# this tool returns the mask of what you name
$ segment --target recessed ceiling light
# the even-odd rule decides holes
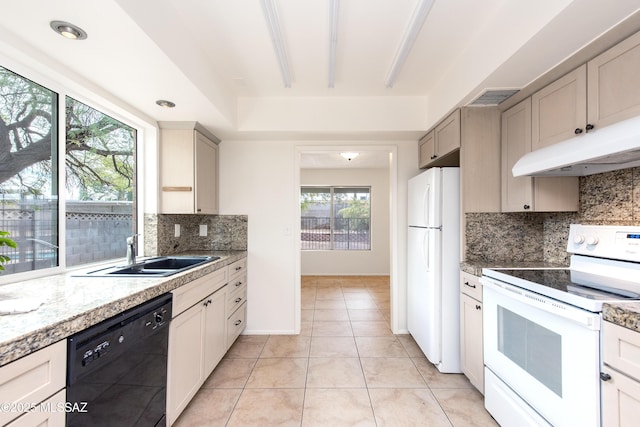
[[[173,108],[177,105],[176,104],[170,101],[166,100],[157,100],[156,103],[158,105],[165,108]]]
[[[355,158],[360,154],[356,152],[344,152],[340,154],[342,157],[350,161]]]
[[[69,39],[76,40],[82,40],[87,38],[87,33],[83,30],[75,25],[67,22],[61,21],[50,21],[50,27],[55,31],[64,37]]]

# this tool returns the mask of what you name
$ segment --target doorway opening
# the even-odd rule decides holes
[[[316,327],[352,328],[350,321],[357,321],[359,326],[386,328],[396,332],[394,301],[397,254],[395,246],[396,215],[394,210],[397,184],[397,148],[393,146],[299,146],[297,150],[297,171],[298,207],[297,236],[298,252],[296,272],[299,307],[296,323],[303,332],[316,321]],[[302,246],[303,239],[323,239],[329,242]],[[309,217],[322,217],[323,199],[330,208],[323,219],[309,219]],[[344,152],[358,153],[357,157],[346,159],[339,155]],[[360,242],[350,248],[344,245],[352,241]],[[363,213],[365,206],[369,209],[369,218]],[[369,240],[367,245],[361,243],[366,236]],[[314,224],[313,230],[308,226]]]

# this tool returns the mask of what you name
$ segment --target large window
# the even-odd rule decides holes
[[[370,213],[370,187],[301,187],[301,249],[306,250],[371,250]]]
[[[66,202],[66,265],[71,266],[124,257],[126,253],[126,237],[136,233],[135,210],[135,152],[136,130],[89,106],[67,97],[66,102],[66,184],[65,188]]]
[[[134,129],[91,107],[66,96],[62,104],[57,93],[0,66],[0,230],[10,233],[7,237],[17,242],[16,248],[0,245],[0,254],[9,258],[4,264],[4,275],[56,267],[62,265],[75,265],[122,257],[126,252],[125,237],[135,233],[135,149],[136,133]],[[61,218],[61,200],[65,201],[66,218]],[[61,244],[61,221],[64,221],[65,239]],[[65,136],[64,151],[60,146],[61,131]],[[61,114],[66,128],[58,130]]]

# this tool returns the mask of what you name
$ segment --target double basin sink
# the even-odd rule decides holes
[[[205,263],[219,259],[219,257],[207,256],[164,256],[147,259],[134,264],[122,266],[112,266],[90,271],[81,275],[85,277],[166,277],[195,267]]]

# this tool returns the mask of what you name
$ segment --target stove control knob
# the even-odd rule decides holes
[[[575,244],[579,245],[585,242],[585,238],[583,235],[579,234],[578,234],[576,235],[575,235],[573,240]]]
[[[587,245],[592,245],[590,246],[597,245],[599,241],[599,240],[597,236],[589,236],[586,240]]]

